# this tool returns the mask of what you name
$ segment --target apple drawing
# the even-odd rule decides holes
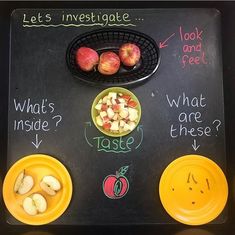
[[[140,48],[136,45],[133,43],[124,43],[119,49],[119,56],[122,63],[126,66],[131,66],[131,67],[136,65],[139,61],[141,56]]]
[[[129,184],[128,179],[124,176],[127,171],[129,167],[130,166],[122,166],[116,173],[116,175],[107,175],[103,182],[103,191],[106,196],[111,199],[119,199],[125,196],[129,189]]]

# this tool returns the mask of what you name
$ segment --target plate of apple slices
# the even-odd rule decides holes
[[[58,160],[50,156],[42,154],[35,154],[26,156],[17,161],[8,171],[3,184],[3,198],[6,206],[10,213],[18,220],[23,223],[33,225],[41,225],[49,223],[55,220],[64,213],[69,205],[72,195],[72,180],[65,166]]]
[[[68,68],[74,77],[78,80],[86,83],[90,85],[108,87],[119,86],[126,87],[146,81],[157,71],[160,63],[160,51],[154,39],[144,33],[133,30],[121,28],[106,28],[104,29],[99,29],[87,32],[76,37],[69,45],[66,52],[66,60]]]
[[[127,89],[120,87],[111,87],[100,92],[94,100],[92,105],[91,112],[92,119],[96,127],[103,133],[109,136],[116,137],[124,136],[128,134],[134,130],[137,126],[140,120],[141,116],[141,106],[139,101],[133,93]]]

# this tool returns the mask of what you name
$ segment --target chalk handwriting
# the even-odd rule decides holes
[[[144,134],[142,125],[139,125],[136,129],[136,133],[138,133],[138,137],[131,136],[131,133],[127,136],[121,137],[110,137],[102,135],[98,136],[90,137],[88,134],[88,128],[92,127],[91,122],[87,122],[85,123],[84,136],[86,141],[89,146],[92,147],[96,148],[98,152],[102,152],[101,151],[109,153],[127,153],[139,148],[141,145],[143,141]]]
[[[43,99],[42,99],[38,102],[33,102],[30,97],[21,101],[20,101],[15,98],[14,97],[13,102],[14,111],[20,114],[13,121],[13,130],[16,131],[30,132],[33,131],[40,131],[47,132],[51,130],[57,130],[57,128],[60,124],[62,120],[62,115],[53,113],[55,112],[55,104],[54,102],[50,102],[47,98]]]
[[[170,124],[169,129],[169,133],[171,138],[186,137],[186,136],[195,138],[196,137],[203,137],[201,136],[209,137],[215,134],[217,136],[221,122],[219,119],[211,120],[213,121],[204,120],[202,111],[207,107],[206,98],[202,93],[196,96],[189,96],[183,91],[179,96],[173,97],[166,93],[166,100],[169,107],[175,111],[176,115],[175,120]],[[199,148],[194,140],[193,147],[195,151]],[[184,108],[185,106],[185,110],[181,110]],[[179,110],[179,112],[176,111]]]
[[[202,46],[203,40],[203,30],[199,29],[198,27],[194,27],[192,31],[186,33],[181,25],[179,28],[179,33],[180,39],[182,43],[182,51],[183,53],[181,58],[182,68],[184,68],[187,66],[197,65],[202,64],[207,64],[206,56]]]
[[[33,15],[29,15],[24,12],[22,19],[22,23],[23,27],[86,27],[99,26],[103,27],[108,26],[137,26],[132,21],[140,21],[140,19],[132,19],[129,13],[125,12],[121,13],[117,11],[111,12],[87,12],[76,14],[67,13],[61,12],[58,22],[58,17],[54,17],[52,13],[43,13],[39,12]]]

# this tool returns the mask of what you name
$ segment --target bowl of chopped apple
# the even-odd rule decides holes
[[[128,134],[134,130],[137,126],[140,120],[141,116],[141,106],[136,96],[130,91],[124,88],[120,87],[111,87],[100,92],[94,100],[92,105],[91,112],[92,119],[94,123],[98,130],[99,130],[106,135],[113,137],[117,137],[124,136]]]

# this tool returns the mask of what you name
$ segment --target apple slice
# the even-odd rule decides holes
[[[39,193],[35,193],[30,196],[25,198],[23,202],[23,208],[26,213],[33,216],[39,214],[37,213],[42,213],[46,211],[47,207],[47,202],[45,198],[40,194]]]
[[[27,193],[31,190],[34,185],[34,181],[32,177],[33,176],[25,175],[25,170],[24,170],[17,176],[14,186],[14,192],[19,194],[22,195]]]
[[[129,106],[127,107],[136,108],[137,106],[137,102],[136,102],[133,100],[129,100],[127,104]]]
[[[133,108],[128,108],[129,114],[129,119],[130,121],[134,121],[138,119],[138,110],[137,110]]]
[[[116,98],[117,100],[117,93],[115,92],[109,92],[108,94],[108,98],[111,99],[111,98],[115,100]]]
[[[113,110],[110,108],[107,109],[107,114],[110,120],[111,119],[113,118],[115,114]]]
[[[119,129],[119,121],[113,121],[111,125],[110,130],[114,131],[118,131]]]
[[[105,123],[104,122],[103,127],[105,130],[110,130],[111,126],[111,123]]]
[[[98,126],[103,126],[103,122],[100,116],[97,116],[96,118],[96,122]]]
[[[121,109],[119,113],[120,117],[124,119],[127,118],[129,114],[128,110],[124,108],[125,109]]]
[[[45,191],[48,194],[52,196],[56,195],[57,191],[59,191],[61,189],[61,185],[58,179],[53,176],[47,175],[49,176],[44,176],[41,181],[40,184],[40,186],[44,192]]]
[[[99,103],[95,106],[95,109],[100,111],[102,109],[102,105],[103,104]]]

